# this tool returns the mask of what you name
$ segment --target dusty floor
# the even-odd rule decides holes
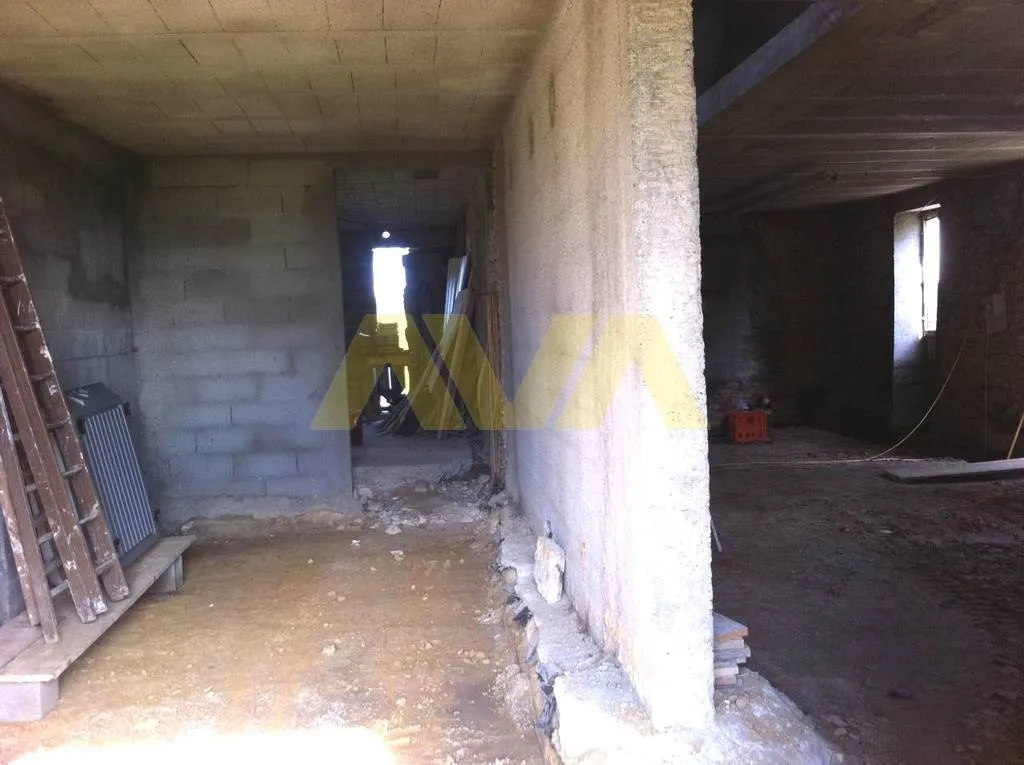
[[[472,485],[465,484],[456,498],[430,492],[386,501],[382,510],[355,523],[312,527],[268,523],[208,524],[199,531],[231,539],[204,537],[186,556],[186,585],[178,596],[144,599],[63,678],[60,707],[41,723],[0,727],[0,762],[91,762],[117,744],[125,762],[186,761],[190,758],[267,761],[379,763],[538,763],[540,750],[534,732],[515,726],[495,691],[496,678],[514,660],[494,619],[493,552],[485,523],[472,505]],[[54,746],[58,753],[18,758]]]
[[[872,451],[867,446],[816,432],[779,430],[774,444],[754,447],[713,446],[712,508],[726,551],[714,559],[715,608],[750,626],[751,665],[815,719],[823,734],[847,752],[847,762],[892,763],[1024,763],[1024,481],[933,486],[903,486],[881,478],[882,465],[784,467],[738,470],[720,466],[758,460],[791,460],[862,456]]]

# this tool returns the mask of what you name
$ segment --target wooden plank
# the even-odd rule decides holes
[[[1024,477],[1024,459],[1012,459],[973,463],[944,461],[940,462],[927,462],[890,468],[882,473],[885,477],[897,482],[910,484],[939,483],[1008,479]]]
[[[748,636],[748,628],[744,625],[720,614],[716,612],[713,614],[714,624],[714,640],[715,644]]]
[[[113,625],[181,556],[194,540],[195,536],[165,537],[125,572],[131,595],[112,605],[106,615],[90,623],[83,623],[78,620],[70,603],[65,602],[57,610],[63,637],[58,644],[45,644],[38,628],[28,628],[23,621],[20,628],[7,631],[7,625],[0,630],[0,656],[4,653],[4,642],[11,640],[26,640],[17,633],[30,631],[35,634],[35,640],[24,650],[0,669],[0,684],[11,683],[47,682],[57,678]]]
[[[751,651],[749,647],[745,647],[736,649],[721,650],[716,647],[713,654],[715,664],[733,664],[744,663],[751,655]]]
[[[745,648],[745,642],[742,637],[730,640],[720,640],[716,639],[714,643],[714,650],[716,654],[720,651],[725,651]]]
[[[0,667],[7,665],[30,646],[40,640],[40,629],[30,624],[26,613],[22,613],[0,627]]]

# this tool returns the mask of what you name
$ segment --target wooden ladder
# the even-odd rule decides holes
[[[6,400],[0,390],[0,499],[0,503],[23,596],[30,625],[40,625],[46,642],[53,643],[59,640],[56,617],[50,593],[46,568],[40,545],[30,542],[39,536],[25,489],[25,482]],[[5,350],[0,347],[0,354],[5,354]]]
[[[111,600],[127,598],[129,589],[85,459],[77,431],[61,389],[2,201],[0,201],[0,296],[0,381],[11,411],[15,431],[9,439],[21,449],[13,463],[0,433],[0,455],[4,463],[9,496],[19,491],[25,494],[28,505],[37,507],[36,522],[25,516],[17,501],[11,501],[12,515],[17,517],[26,578],[39,575],[34,555],[25,551],[30,546],[49,548],[54,552],[42,578],[48,597],[42,598],[42,588],[37,582],[25,592],[28,617],[43,620],[52,612],[52,598],[68,589],[81,621],[90,622],[108,609],[99,581],[100,576]],[[22,485],[11,485],[20,464]],[[63,570],[63,581],[50,585],[50,581]],[[23,481],[26,473],[31,475],[31,482]]]

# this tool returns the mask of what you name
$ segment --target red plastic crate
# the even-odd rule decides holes
[[[768,441],[767,424],[767,412],[760,410],[742,410],[729,412],[728,417],[730,433],[730,441],[737,444],[752,443],[762,443]]]

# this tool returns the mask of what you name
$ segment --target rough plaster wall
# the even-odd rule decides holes
[[[1024,217],[1024,165],[985,178],[949,181],[906,194],[815,211],[753,216],[743,228],[753,234],[750,245],[772,266],[755,271],[768,276],[771,310],[764,316],[764,339],[744,348],[726,333],[708,334],[709,357],[719,359],[735,351],[742,365],[753,362],[744,353],[768,359],[765,386],[771,385],[777,400],[803,396],[809,422],[858,435],[902,435],[921,415],[948,374],[962,346],[963,353],[942,399],[921,434],[936,448],[975,457],[1005,454],[1024,406],[1024,387],[1019,340],[1024,328]],[[894,434],[890,432],[894,383],[905,382],[904,369],[893,370],[895,287],[894,279],[895,221],[901,213],[939,202],[942,227],[942,271],[939,296],[937,364],[927,360],[923,390],[916,394],[915,413],[903,412]],[[986,306],[996,293],[1005,296],[1006,325],[986,338]],[[729,258],[737,269],[746,263],[720,242],[705,242],[705,249]],[[745,283],[727,268],[716,265],[705,272]],[[734,317],[708,317],[709,329],[743,320]],[[741,300],[727,310],[745,312],[752,304]],[[706,299],[706,309],[714,312],[724,303]],[[985,405],[986,368],[988,379],[988,409]],[[723,280],[711,290],[726,290]]]
[[[962,346],[963,354],[944,399],[936,411],[934,435],[945,443],[975,457],[982,455],[986,443],[985,423],[988,419],[990,454],[1005,454],[1024,406],[1024,365],[1019,343],[1024,331],[1024,168],[1019,166],[999,176],[978,180],[949,182],[937,188],[935,195],[941,205],[942,243],[942,264],[938,316],[939,367],[933,372],[936,386],[945,376]],[[989,336],[986,362],[985,305],[996,292],[1006,295],[1006,329]],[[984,404],[985,371],[987,366],[989,383],[987,419]]]
[[[835,342],[836,372],[832,386],[834,393],[830,405],[829,418],[835,429],[861,437],[884,438],[890,434],[892,400],[894,316],[894,212],[884,200],[867,202],[841,209],[837,212],[836,226],[839,233],[839,310],[842,320]]]
[[[597,314],[650,313],[660,318],[703,410],[704,402],[694,115],[690,4],[668,0],[632,0],[617,3],[571,0],[563,3],[521,89],[503,132],[504,179],[510,297],[511,358],[515,383],[521,381],[553,317],[565,313]],[[600,429],[572,431],[554,428],[513,434],[513,460],[520,497],[536,532],[549,528],[568,553],[566,585],[575,606],[597,639],[620,659],[657,725],[702,725],[711,718],[710,583],[706,434],[702,429],[670,432],[633,372],[616,397]]]
[[[750,216],[740,219],[703,221],[705,335],[708,351],[709,408],[713,424],[736,402],[767,394],[774,401],[774,423],[815,425],[870,438],[887,432],[892,372],[893,298],[892,219],[886,206],[875,203],[813,211]]]
[[[777,422],[808,421],[823,415],[828,382],[833,376],[833,356],[836,327],[836,235],[828,215],[809,213],[738,219],[708,219],[703,222],[703,289],[708,366],[709,407],[713,423],[740,399],[740,403],[760,395],[770,395],[775,405]]]
[[[756,239],[739,220],[732,218],[703,218],[702,223],[702,288],[708,408],[712,425],[716,425],[728,411],[754,403],[760,396],[773,394],[775,389],[771,352],[777,327],[775,315],[777,296],[772,289],[775,279],[772,259],[761,256]]]
[[[100,168],[83,164],[30,141],[27,137],[13,135],[0,126],[0,197],[4,200],[62,385],[66,388],[101,381],[132,403],[136,397],[136,377],[124,247],[123,187],[118,175],[125,167]],[[5,531],[0,527],[0,624],[22,609],[20,591],[5,540]]]
[[[148,183],[139,213],[140,246],[131,265],[146,463],[166,523],[194,515],[229,511],[252,513],[300,510],[316,502],[345,503],[352,498],[348,432],[312,431],[310,424],[343,356],[344,345],[340,267],[335,221],[332,167],[318,160],[201,158],[154,160],[148,164]]]
[[[1016,166],[994,176],[972,180],[955,180],[887,198],[811,212],[760,216],[766,229],[776,232],[772,241],[763,240],[764,250],[771,259],[794,253],[793,274],[805,269],[805,278],[779,284],[778,293],[794,296],[788,303],[805,307],[799,325],[822,333],[816,343],[807,343],[790,331],[782,343],[804,356],[792,356],[785,366],[819,378],[829,392],[818,409],[817,424],[858,435],[901,435],[922,415],[948,373],[961,346],[964,352],[946,391],[920,436],[931,440],[935,448],[975,457],[1005,454],[1024,405],[1024,387],[1018,342],[1024,328],[1024,222],[1021,215],[1024,166]],[[916,359],[915,364],[924,364],[924,384],[919,384],[920,372],[914,375],[914,412],[903,412],[895,433],[890,432],[895,383],[907,382],[906,369],[893,370],[895,287],[894,278],[895,222],[899,214],[938,202],[942,229],[942,270],[939,296],[937,361]],[[1006,296],[1006,328],[986,337],[985,306],[997,292]],[[835,271],[819,271],[813,265],[831,249],[838,254]],[[817,242],[807,250],[794,250],[787,242],[799,240]],[[986,367],[988,371],[988,409],[986,418],[985,401]],[[806,302],[801,295],[812,296],[815,303]]]

